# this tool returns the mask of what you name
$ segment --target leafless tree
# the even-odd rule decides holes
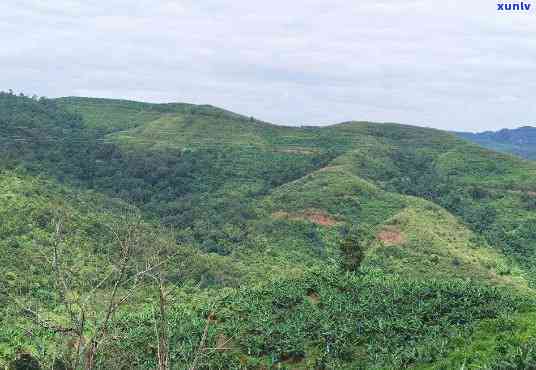
[[[157,344],[157,361],[159,370],[167,370],[170,368],[169,359],[168,325],[167,312],[167,307],[168,297],[171,293],[173,286],[166,278],[163,269],[162,261],[167,261],[167,251],[163,248],[161,244],[155,245],[155,252],[152,261],[152,265],[157,267],[147,274],[153,280],[157,293],[157,307],[153,308],[154,324],[155,336]],[[170,230],[170,235],[173,235],[173,230]]]
[[[31,301],[13,297],[20,309],[35,325],[69,339],[66,348],[69,352],[66,360],[69,368],[91,370],[97,366],[97,359],[106,342],[110,343],[114,336],[112,324],[118,312],[132,301],[135,295],[149,290],[156,293],[156,304],[153,310],[155,339],[157,344],[157,362],[159,370],[167,370],[171,369],[168,325],[168,302],[175,286],[166,278],[166,264],[176,255],[173,251],[177,247],[172,241],[162,238],[162,234],[173,235],[173,231],[162,233],[143,224],[140,217],[134,214],[130,214],[109,226],[113,247],[108,253],[104,266],[100,266],[98,275],[102,277],[83,284],[84,274],[78,274],[68,257],[69,244],[65,240],[67,229],[65,216],[57,216],[53,221],[53,236],[50,249],[44,249],[42,255],[51,268],[54,287],[59,303],[65,309],[67,321],[57,322],[39,311]],[[189,370],[197,369],[202,360],[215,352],[230,350],[228,344],[232,338],[222,337],[214,348],[207,345],[210,326],[216,324],[215,314],[212,310],[206,320],[206,324]]]
[[[110,339],[110,326],[117,312],[130,302],[131,298],[137,293],[148,276],[158,277],[158,286],[160,306],[157,328],[157,335],[159,339],[158,361],[160,370],[168,369],[168,358],[165,303],[166,297],[162,267],[168,259],[150,257],[153,251],[152,247],[158,237],[156,232],[152,233],[142,226],[141,218],[134,214],[128,214],[124,219],[110,226],[115,251],[111,252],[106,262],[108,271],[105,277],[97,281],[92,281],[92,288],[87,290],[79,289],[81,283],[75,281],[74,274],[65,257],[67,253],[64,241],[64,217],[60,216],[53,219],[54,233],[51,253],[42,253],[53,270],[54,287],[61,305],[65,308],[68,318],[68,326],[41,316],[38,310],[32,308],[31,302],[24,302],[17,298],[13,297],[23,313],[37,325],[52,332],[73,338],[70,342],[75,355],[69,365],[74,369],[82,369],[91,370],[95,368],[97,355],[103,344]],[[150,275],[155,271],[159,272],[155,275]],[[104,305],[102,296],[105,292]]]

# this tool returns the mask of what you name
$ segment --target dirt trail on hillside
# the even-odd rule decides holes
[[[307,210],[302,212],[292,212],[292,213],[280,211],[272,214],[272,217],[276,219],[301,220],[307,220],[315,224],[328,227],[333,226],[337,224],[337,220],[336,220],[324,211],[316,210]]]

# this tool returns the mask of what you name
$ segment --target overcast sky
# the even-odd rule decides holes
[[[536,124],[536,2],[529,13],[506,14],[497,12],[497,2],[490,0],[178,0],[169,1],[148,0],[2,0],[0,4],[0,89],[54,97],[71,95],[122,98],[156,102],[186,102],[215,105],[278,124],[326,124],[352,120],[389,121],[454,130],[478,130]]]

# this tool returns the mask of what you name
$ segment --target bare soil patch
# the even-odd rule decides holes
[[[315,212],[304,213],[304,217],[311,222],[324,226],[332,226],[334,225],[338,222],[325,213]]]
[[[272,214],[272,217],[276,219],[302,220],[307,220],[315,224],[328,227],[333,226],[337,224],[337,220],[336,220],[324,211],[316,210],[305,210],[307,211],[290,213],[281,211],[276,212]]]
[[[378,233],[377,237],[384,245],[389,246],[400,245],[404,243],[406,239],[402,232],[396,228],[392,227],[386,227]]]

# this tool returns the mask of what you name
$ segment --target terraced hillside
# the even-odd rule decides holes
[[[155,104],[89,98],[35,99],[0,93],[0,186],[2,190],[0,248],[3,257],[2,314],[9,319],[0,332],[0,357],[6,364],[27,354],[49,367],[54,361],[69,366],[88,366],[100,368],[156,368],[163,347],[171,368],[359,368],[510,368],[534,363],[532,348],[535,325],[528,324],[536,311],[533,288],[536,281],[536,163],[478,147],[447,132],[388,123],[350,122],[332,126],[291,128],[273,125],[213,107],[182,104]],[[125,240],[135,246],[123,270]],[[53,256],[61,245],[61,275]],[[163,315],[159,293],[163,285],[166,296]],[[158,274],[139,274],[151,265]],[[101,314],[117,304],[111,317]],[[88,344],[98,337],[97,349]],[[91,320],[79,320],[84,312]]]

